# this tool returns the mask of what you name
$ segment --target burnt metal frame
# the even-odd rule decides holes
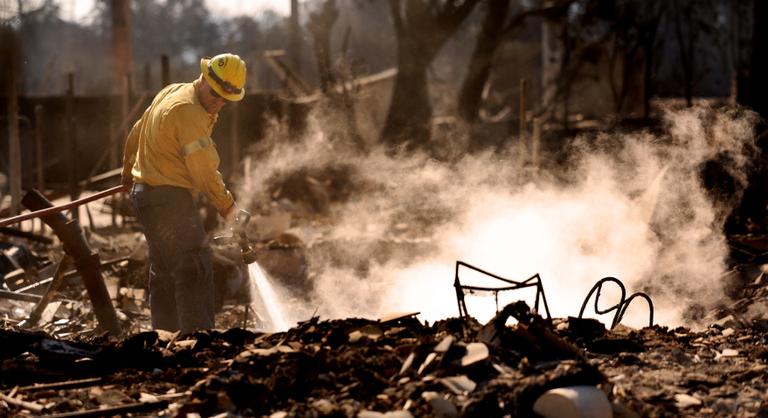
[[[504,278],[471,265],[462,261],[457,260],[456,264],[454,285],[456,292],[459,314],[462,320],[469,316],[464,298],[465,294],[463,290],[474,291],[494,292],[496,304],[496,311],[499,312],[498,299],[498,293],[502,291],[506,291],[522,289],[530,287],[536,287],[536,297],[534,307],[535,312],[539,313],[539,300],[541,299],[548,319],[552,319],[549,311],[541,279],[538,273],[521,282]],[[511,286],[495,288],[491,287],[482,287],[478,286],[462,285],[459,278],[459,268],[463,266],[471,269],[511,285]]]
[[[621,281],[613,277],[605,277],[596,283],[589,292],[583,303],[579,312],[578,318],[582,318],[584,311],[589,300],[593,293],[597,292],[595,299],[594,309],[596,314],[601,315],[617,310],[611,325],[611,329],[615,328],[621,321],[629,305],[637,296],[645,299],[649,307],[649,327],[653,325],[654,307],[651,299],[645,292],[635,292],[626,299],[626,289]],[[604,310],[600,310],[598,304],[603,284],[609,281],[618,284],[621,291],[621,296],[618,303]]]

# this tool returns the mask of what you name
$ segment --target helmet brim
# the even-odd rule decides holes
[[[210,60],[209,58],[202,58],[200,62],[200,69],[201,73],[211,88],[219,95],[223,98],[228,101],[236,102],[242,100],[246,91],[243,87],[239,93],[235,94],[229,93],[225,91],[220,87],[216,81],[211,78],[208,74],[208,68]]]

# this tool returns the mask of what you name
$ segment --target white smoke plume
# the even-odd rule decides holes
[[[746,112],[699,107],[666,112],[663,134],[604,134],[579,138],[568,144],[565,168],[533,174],[521,167],[513,145],[506,152],[466,154],[450,162],[435,161],[422,154],[392,156],[377,148],[364,156],[328,139],[322,126],[316,125],[301,143],[280,142],[286,137],[277,133],[254,154],[254,170],[240,196],[250,195],[253,201],[269,201],[267,183],[293,170],[338,165],[348,166],[353,190],[346,199],[331,203],[320,225],[295,231],[309,246],[314,294],[304,308],[292,304],[289,319],[305,320],[316,310],[321,317],[379,317],[390,312],[419,311],[422,319],[432,321],[459,314],[453,284],[457,259],[517,282],[539,273],[552,316],[576,316],[591,286],[608,275],[623,280],[628,292],[645,291],[654,300],[656,324],[694,326],[684,312],[695,304],[708,309],[723,297],[721,279],[726,267],[727,248],[722,228],[729,211],[748,181],[746,173],[755,149],[752,129],[754,116]],[[736,199],[717,201],[702,187],[701,168],[705,162],[718,158],[736,185]],[[483,323],[493,315],[497,305],[492,295],[467,295],[468,312]],[[633,302],[623,323],[633,326],[645,326],[649,313],[641,300]],[[523,297],[532,306],[533,290],[500,293],[498,306]],[[460,276],[463,284],[492,285],[488,279],[463,269]],[[607,283],[601,303],[603,308],[616,302],[618,292]],[[586,310],[588,316],[594,316],[591,301]],[[609,324],[612,316],[599,319]]]

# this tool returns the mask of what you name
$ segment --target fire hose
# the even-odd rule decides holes
[[[11,225],[27,220],[35,218],[42,217],[77,207],[92,201],[100,199],[117,193],[125,190],[125,186],[121,185],[105,190],[86,197],[63,204],[23,214],[0,220],[0,227]]]

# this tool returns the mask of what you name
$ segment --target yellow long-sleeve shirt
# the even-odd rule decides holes
[[[210,139],[212,130],[218,115],[208,113],[197,98],[193,83],[170,84],[159,92],[141,117],[133,126],[128,136],[124,150],[123,177],[132,176],[135,182],[148,184],[152,186],[169,185],[186,188],[193,192],[203,192],[221,215],[226,214],[234,204],[233,197],[224,184],[218,168],[220,161],[214,142]]]

